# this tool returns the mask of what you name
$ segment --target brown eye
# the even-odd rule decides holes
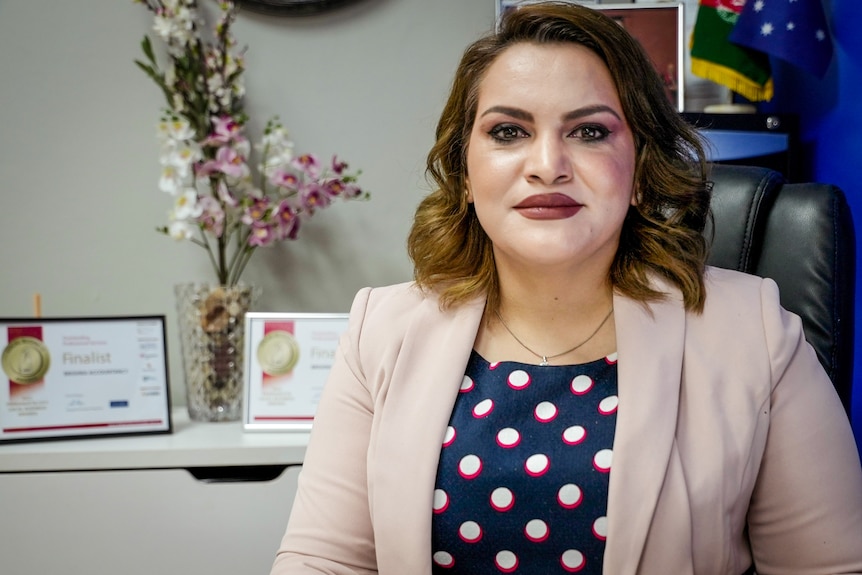
[[[600,125],[584,125],[577,128],[572,132],[572,136],[587,141],[599,141],[604,139],[611,133],[608,129]]]
[[[487,133],[496,141],[501,142],[507,142],[512,141],[521,137],[525,137],[526,133],[518,126],[507,124],[496,126]]]

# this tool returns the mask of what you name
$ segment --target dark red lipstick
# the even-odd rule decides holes
[[[527,197],[514,207],[520,214],[529,219],[545,220],[560,219],[568,218],[573,216],[581,209],[582,205],[565,194],[557,193],[551,193],[547,194],[538,194]]]

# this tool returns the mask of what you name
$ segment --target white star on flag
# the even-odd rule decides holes
[[[731,43],[775,56],[804,69],[822,78],[831,61],[833,53],[833,43],[829,30],[829,24],[822,4],[828,0],[746,0],[728,38]],[[707,4],[731,2],[736,0],[701,0]]]

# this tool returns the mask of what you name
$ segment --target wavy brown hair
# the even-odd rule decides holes
[[[618,292],[642,302],[658,300],[666,295],[651,287],[649,276],[655,272],[680,288],[687,310],[701,311],[705,301],[704,272],[707,249],[702,233],[709,215],[710,185],[706,178],[706,162],[700,136],[681,117],[668,99],[660,78],[642,47],[625,29],[600,11],[569,3],[552,2],[524,5],[505,14],[497,30],[471,44],[463,55],[436,131],[436,141],[427,158],[427,172],[438,188],[419,204],[408,240],[408,252],[414,264],[414,278],[420,287],[438,291],[444,308],[484,293],[492,310],[499,306],[499,290],[491,242],[465,197],[467,147],[476,114],[479,88],[486,71],[501,53],[512,45],[525,42],[540,44],[573,43],[589,48],[603,60],[612,76],[627,121],[633,134],[636,152],[634,191],[638,205],[630,207],[621,232],[620,244],[609,273],[609,281]]]

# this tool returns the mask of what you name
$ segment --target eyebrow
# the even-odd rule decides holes
[[[594,105],[577,109],[566,113],[563,117],[564,121],[569,121],[577,119],[597,113],[606,112],[621,120],[620,116],[615,110],[608,106],[604,105]],[[493,106],[483,112],[480,117],[493,113],[501,113],[525,121],[533,121],[533,114],[521,109],[505,106]]]

